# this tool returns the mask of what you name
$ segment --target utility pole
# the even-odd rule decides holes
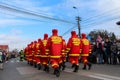
[[[81,22],[79,15],[76,20],[77,20],[78,26],[78,35],[81,39],[81,33],[80,24],[80,20]]]

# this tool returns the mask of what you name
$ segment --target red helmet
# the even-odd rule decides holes
[[[53,29],[52,32],[53,33],[57,33],[59,31],[57,29]]]
[[[38,41],[39,42],[42,40],[39,38]]]
[[[37,41],[34,41],[34,43],[37,43]]]
[[[71,31],[71,34],[72,36],[77,34],[76,33],[75,31]]]
[[[33,42],[30,43],[33,44]]]
[[[58,31],[57,29],[53,29],[52,32],[53,35],[57,35]]]
[[[47,39],[48,38],[48,34],[44,34],[44,39]]]
[[[86,34],[84,33],[82,33],[82,38],[86,38]]]

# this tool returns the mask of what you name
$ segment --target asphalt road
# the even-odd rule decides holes
[[[68,63],[67,64],[67,68],[63,71],[61,71],[61,73],[60,77],[55,77],[57,76],[53,75],[53,69],[51,68],[49,73],[47,73],[42,70],[38,70],[32,66],[28,65],[26,61],[21,62],[20,63],[19,58],[15,58],[10,60],[4,64],[4,70],[0,70],[0,80],[120,80],[120,65],[114,65],[100,64],[102,65],[97,64],[93,64],[93,66],[91,70],[82,70],[83,64],[80,64],[79,72],[76,73],[72,72],[74,70],[70,67],[72,66]]]

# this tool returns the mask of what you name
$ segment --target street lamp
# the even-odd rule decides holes
[[[79,17],[79,11],[77,7],[73,6],[73,8],[77,10],[77,13]]]
[[[79,9],[78,11],[77,7],[73,6],[73,8],[77,10],[78,15],[76,21],[77,19],[78,27],[78,35],[81,39],[81,33],[80,24],[80,20],[81,22],[79,15]]]
[[[120,21],[119,21],[115,23],[118,25],[120,25]]]

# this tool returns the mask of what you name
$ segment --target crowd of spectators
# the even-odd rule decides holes
[[[92,43],[92,54],[89,56],[89,60],[93,63],[102,64],[120,64],[120,40],[116,40],[115,42],[115,40],[113,41],[108,38],[104,39],[103,39],[99,36],[98,36],[95,42]]]

